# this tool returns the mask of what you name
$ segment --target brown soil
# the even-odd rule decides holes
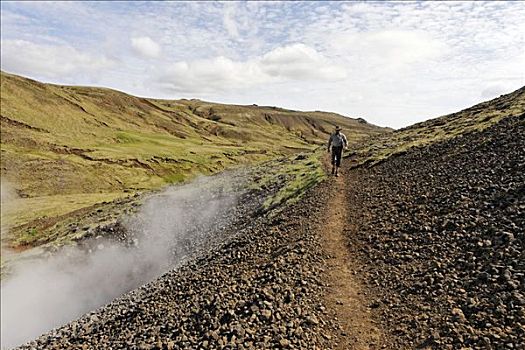
[[[325,302],[341,327],[341,331],[334,349],[354,349],[358,350],[387,348],[386,341],[382,331],[373,317],[369,308],[370,302],[367,297],[368,293],[363,288],[357,274],[359,268],[359,262],[349,254],[348,243],[344,233],[355,232],[355,226],[349,225],[347,206],[349,202],[346,198],[347,193],[346,186],[352,185],[346,183],[348,177],[332,177],[328,180],[331,184],[331,200],[326,210],[326,223],[322,227],[321,235],[326,252],[329,257],[327,264],[327,271],[328,292],[325,297]]]

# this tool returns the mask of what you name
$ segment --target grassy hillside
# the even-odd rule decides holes
[[[164,100],[140,98],[109,89],[52,85],[1,72],[1,175],[21,197],[2,209],[2,218],[16,226],[30,223],[32,220],[59,216],[100,202],[113,200],[133,192],[158,188],[166,184],[183,181],[199,173],[210,174],[236,165],[249,164],[300,151],[312,150],[325,141],[335,125],[341,125],[352,143],[357,143],[372,135],[388,131],[362,121],[324,112],[301,112],[272,107],[226,105],[193,100]]]
[[[410,148],[424,146],[435,142],[442,141],[475,131],[481,131],[505,118],[515,116],[523,116],[525,112],[525,86],[516,91],[476,105],[462,111],[426,121],[396,131],[392,133],[385,133],[369,139],[353,153],[349,154],[354,160],[355,165],[367,164],[371,166],[383,161],[391,156],[403,154]]]

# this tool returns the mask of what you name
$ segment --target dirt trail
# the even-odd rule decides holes
[[[25,345],[20,349],[66,349],[84,347],[95,349],[126,346],[131,349],[150,348],[195,349],[357,349],[398,349],[385,345],[382,334],[374,322],[370,307],[370,293],[365,294],[361,277],[362,264],[352,252],[357,245],[348,246],[346,239],[352,242],[356,232],[348,225],[355,222],[354,215],[360,205],[350,201],[356,179],[345,171],[344,177],[332,177],[307,193],[302,200],[271,217],[267,215],[252,216],[250,210],[259,208],[261,197],[249,193],[240,206],[213,206],[206,211],[218,207],[223,208],[207,218],[212,223],[211,234],[222,240],[216,244],[195,247],[195,256],[156,279],[65,325],[54,329]],[[182,195],[169,202],[163,195],[159,205],[148,206],[153,213],[146,216],[155,223],[167,214],[159,214],[160,208],[178,213],[182,210],[174,204],[186,200],[180,222],[196,222],[190,208],[198,213],[203,212],[200,202],[210,203],[209,197],[203,197],[202,191],[209,186],[198,182],[182,193],[196,193],[196,203]],[[173,224],[169,224],[164,236],[153,236],[154,239],[168,237],[192,238],[199,238],[188,231],[172,231]],[[226,219],[225,212],[237,221],[218,222],[217,218]],[[13,339],[12,344],[22,343],[23,339]],[[253,208],[248,206],[250,198],[255,201]],[[183,246],[180,241],[173,241],[174,246]],[[59,301],[72,298],[56,298],[56,292],[53,297]],[[196,225],[189,225],[187,230],[194,230]],[[138,276],[145,276],[142,270],[138,270]],[[140,256],[151,256],[141,251]],[[209,231],[198,229],[201,234]],[[126,257],[124,267],[129,265]]]
[[[338,322],[342,328],[336,349],[354,349],[358,350],[387,348],[381,331],[372,318],[369,303],[356,274],[357,266],[357,261],[350,256],[344,231],[354,231],[355,227],[348,227],[349,223],[347,210],[346,189],[348,179],[342,177],[332,177],[328,180],[332,183],[331,201],[326,212],[326,222],[321,233],[326,251],[330,257],[327,264],[329,289],[325,299],[330,310],[334,312]]]

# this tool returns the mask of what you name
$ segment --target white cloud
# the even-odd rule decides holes
[[[481,93],[481,97],[484,99],[491,99],[499,96],[504,93],[508,92],[508,90],[505,86],[498,84],[496,85],[491,85],[484,89]]]
[[[165,68],[161,68],[158,74],[157,82],[161,88],[167,91],[173,91],[188,94],[198,94],[222,90],[229,90],[259,83],[264,80],[264,75],[258,70],[256,65],[251,62],[237,62],[225,57],[222,56],[211,59],[195,60],[189,62],[185,61],[177,62]]]
[[[190,93],[197,93],[236,90],[250,86],[254,86],[265,83],[271,83],[291,81],[303,81],[312,80],[331,81],[346,78],[346,70],[341,66],[329,60],[314,49],[303,44],[295,44],[276,48],[261,56],[244,61],[236,61],[222,56],[210,59],[177,62],[158,72],[158,82],[162,88],[171,91]]]
[[[235,19],[236,8],[236,4],[233,2],[227,2],[226,4],[225,2],[225,7],[223,15],[223,23],[226,30],[229,35],[234,38],[237,38],[239,35],[237,23]]]
[[[62,45],[51,45],[39,44],[23,40],[2,40],[1,51],[1,59],[2,69],[15,73],[32,76],[36,76],[54,78],[66,78],[78,74],[85,74],[90,75],[112,67],[115,62],[102,55],[97,56],[81,52],[72,46]]]
[[[420,31],[394,30],[382,30],[382,31],[350,33],[340,34],[334,35],[329,43],[332,49],[336,52],[354,59],[356,63],[360,63],[361,70],[363,66],[370,67],[375,66],[382,71],[386,68],[396,69],[400,69],[414,63],[422,62],[440,57],[448,52],[447,46],[427,33]]]
[[[145,36],[135,37],[131,38],[131,45],[135,52],[142,56],[146,58],[158,58],[161,52],[161,48],[159,44],[158,44],[153,40],[149,37]]]
[[[277,77],[294,80],[306,80],[310,79],[331,80],[345,79],[347,74],[344,68],[331,62],[317,51],[310,47],[303,44],[295,44],[277,48],[263,55],[260,61],[261,69],[267,74],[273,77]]]

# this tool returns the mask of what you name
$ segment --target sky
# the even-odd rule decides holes
[[[109,87],[140,96],[174,99],[193,98],[226,103],[269,105],[301,110],[320,110],[336,112],[351,117],[361,117],[374,124],[397,128],[456,111],[515,90],[525,85],[525,2],[498,1],[420,2],[399,1],[353,2],[19,2],[1,1],[1,70],[52,83]]]

